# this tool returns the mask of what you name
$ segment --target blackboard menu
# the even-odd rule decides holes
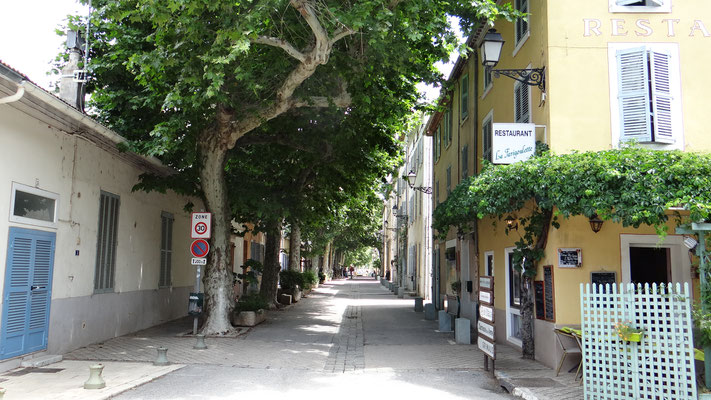
[[[599,271],[597,272],[591,272],[591,283],[596,284],[603,285],[598,289],[600,293],[605,293],[605,289],[604,285],[609,284],[611,286],[616,284],[616,272],[611,272]]]
[[[555,321],[554,306],[554,291],[553,272],[553,268],[552,264],[547,266],[543,266],[544,278],[544,299],[545,315],[545,319],[549,321]]]
[[[534,281],[534,293],[535,307],[536,319],[545,319],[544,286],[544,281]]]
[[[582,266],[582,250],[579,248],[558,248],[558,266],[561,268],[576,268]]]

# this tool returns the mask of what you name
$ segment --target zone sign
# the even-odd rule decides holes
[[[209,239],[211,236],[211,213],[207,212],[193,212],[191,220],[191,238],[196,239]]]

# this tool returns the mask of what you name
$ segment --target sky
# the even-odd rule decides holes
[[[57,78],[45,74],[51,69],[51,62],[64,46],[65,39],[56,35],[55,29],[66,20],[67,15],[81,12],[85,14],[87,9],[75,0],[24,0],[20,1],[0,0],[2,11],[0,15],[0,60],[29,77],[33,82],[46,89]]]
[[[0,5],[3,11],[0,15],[0,60],[29,77],[33,82],[46,89],[50,89],[50,84],[56,80],[56,76],[46,75],[51,67],[51,62],[58,53],[64,49],[65,38],[56,35],[55,29],[66,22],[66,16],[70,14],[88,14],[88,7],[80,5],[77,0],[26,0],[20,1],[0,0]],[[428,100],[432,101],[438,97],[439,89],[420,85],[420,89]],[[447,77],[458,55],[453,54],[449,64],[440,64],[439,68]]]

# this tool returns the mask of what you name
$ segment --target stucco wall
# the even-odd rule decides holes
[[[6,259],[9,227],[13,226],[55,232],[57,236],[52,287],[51,325],[49,339],[52,349],[64,351],[95,341],[126,333],[184,314],[187,306],[186,289],[194,284],[194,268],[190,264],[189,242],[190,215],[182,209],[191,200],[199,211],[200,201],[170,193],[165,194],[130,191],[143,171],[128,163],[111,155],[79,136],[67,134],[40,122],[8,105],[0,106],[0,158],[4,166],[0,170],[0,209],[0,257],[4,269]],[[114,293],[94,295],[94,277],[100,194],[102,190],[120,196]],[[9,222],[12,181],[58,194],[58,225],[52,229]],[[173,228],[172,283],[175,290],[158,289],[160,262],[161,211],[172,213],[175,218]],[[0,286],[4,287],[4,274],[0,274]],[[160,306],[146,308],[146,304]],[[179,293],[185,301],[177,299]]]

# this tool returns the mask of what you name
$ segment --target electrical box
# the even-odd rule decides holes
[[[85,43],[80,31],[67,31],[67,48],[72,49],[77,49],[81,50]]]

